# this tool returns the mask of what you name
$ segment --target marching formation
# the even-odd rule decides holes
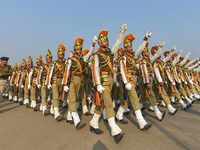
[[[62,44],[58,45],[57,52],[57,57],[55,61],[49,49],[45,57],[46,62],[43,62],[41,55],[36,59],[36,65],[33,65],[33,61],[30,55],[27,60],[23,59],[20,65],[15,64],[11,67],[5,64],[8,58],[4,57],[1,58],[0,75],[0,94],[4,97],[8,97],[9,100],[33,109],[35,111],[41,111],[44,116],[51,114],[57,121],[61,121],[64,117],[68,123],[73,124],[75,128],[80,129],[82,124],[79,109],[85,115],[93,115],[89,123],[90,131],[96,134],[102,134],[103,132],[99,127],[99,121],[101,117],[107,122],[111,130],[111,134],[117,144],[120,142],[124,135],[119,125],[129,123],[124,117],[124,115],[133,111],[136,117],[139,129],[143,131],[150,128],[151,124],[146,121],[142,111],[146,109],[154,112],[157,120],[162,121],[166,113],[161,111],[159,107],[165,107],[170,115],[175,115],[178,107],[174,107],[174,103],[184,110],[188,109],[195,101],[200,99],[200,62],[199,58],[192,60],[189,59],[190,52],[185,57],[181,56],[182,51],[175,52],[176,48],[174,47],[169,50],[165,50],[162,57],[162,49],[166,43],[162,42],[150,48],[148,40],[152,36],[152,32],[147,32],[144,37],[141,44],[137,50],[134,50],[132,44],[135,39],[134,34],[128,34],[124,36],[124,34],[127,29],[127,25],[123,24],[120,29],[117,39],[114,45],[109,49],[108,30],[103,30],[99,33],[98,37],[94,36],[90,49],[84,49],[83,46],[84,41],[82,37],[75,38],[73,50],[68,58],[65,57],[66,46]],[[65,118],[60,111],[62,106],[67,112]],[[98,47],[95,51],[95,49],[98,43]]]

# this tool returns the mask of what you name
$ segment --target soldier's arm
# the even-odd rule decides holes
[[[92,54],[94,52],[96,43],[97,42],[97,38],[95,35],[93,38],[92,44],[90,48],[88,53],[83,57],[84,61],[87,62],[89,58]]]
[[[95,86],[100,85],[101,85],[100,74],[99,63],[99,59],[97,54],[93,56],[92,65],[92,73],[94,81],[94,85],[97,85]]]
[[[135,56],[138,57],[139,57],[142,52],[143,51],[145,47],[148,42],[148,40],[152,35],[152,33],[151,32],[147,32],[141,44],[137,50]]]
[[[70,74],[70,70],[72,62],[71,59],[68,59],[65,64],[65,70],[62,82],[63,85],[67,85],[69,76]]]
[[[125,85],[126,84],[128,83],[127,73],[126,64],[126,57],[125,58],[124,55],[120,61],[120,71],[122,78],[123,81]]]
[[[120,31],[118,35],[117,39],[114,45],[111,50],[111,53],[114,54],[116,53],[120,46],[122,41],[123,35],[127,29],[127,25],[125,24],[123,24],[120,29]]]
[[[156,78],[159,83],[163,83],[163,80],[161,76],[159,68],[157,63],[154,63],[154,67],[153,65],[154,69],[154,71]]]
[[[143,82],[145,84],[149,84],[150,82],[147,68],[146,63],[145,61],[142,61],[140,66],[141,74],[142,72]]]

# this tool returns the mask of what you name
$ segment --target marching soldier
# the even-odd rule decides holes
[[[58,121],[61,121],[63,117],[61,115],[59,111],[59,100],[61,97],[62,91],[63,93],[62,81],[65,68],[65,57],[64,59],[66,47],[62,44],[61,43],[58,47],[57,56],[58,57],[56,61],[55,61],[49,66],[49,70],[47,76],[47,85],[48,89],[52,89],[53,105],[51,107],[51,111],[50,109],[51,114],[53,114],[55,119]]]
[[[161,50],[163,46],[162,44],[158,46],[156,45],[151,48],[151,53],[154,58],[157,54],[157,57],[153,63],[153,68],[155,76],[155,82],[154,86],[156,95],[158,94],[163,100],[166,105],[168,110],[169,110],[170,114],[174,115],[176,113],[177,109],[174,108],[171,104],[170,99],[165,89],[166,89],[165,84],[166,77],[164,71],[164,63],[161,58],[160,53]]]
[[[18,93],[19,97],[18,100],[21,106],[23,104],[24,94],[24,87],[26,75],[26,61],[27,60],[23,59],[21,65],[20,76],[18,88]]]
[[[118,50],[122,40],[122,37],[126,29],[126,25],[123,25],[120,31],[117,41],[114,46],[110,51],[109,47],[108,32],[107,30],[103,30],[99,33],[98,40],[99,47],[98,51],[94,54],[92,64],[92,72],[94,84],[95,85],[100,96],[99,100],[101,96],[103,98],[99,101],[98,101],[96,96],[96,104],[97,106],[95,112],[91,121],[90,122],[90,130],[95,133],[97,134],[101,134],[103,132],[99,129],[98,122],[103,110],[103,106],[105,107],[108,123],[111,129],[111,134],[113,137],[116,143],[119,143],[123,137],[122,131],[116,123],[115,120],[115,113],[113,109],[113,105],[111,95],[111,93],[113,85],[113,54],[115,57],[117,50]]]
[[[32,57],[30,56],[29,55],[28,60],[26,71],[26,76],[24,90],[24,106],[25,104],[27,108],[28,107],[30,102],[30,92],[32,77],[31,79],[32,75],[33,71],[32,73],[33,64]]]
[[[11,74],[11,67],[12,66],[8,65],[8,62],[9,58],[7,57],[1,57],[0,60],[1,60],[0,69],[0,96],[4,97],[8,97],[8,79]]]
[[[145,48],[142,53],[142,57],[143,57],[140,63],[140,70],[142,74],[143,84],[142,86],[143,90],[141,91],[143,100],[149,100],[150,103],[155,113],[158,120],[161,121],[162,121],[165,115],[165,112],[163,113],[160,111],[156,103],[157,103],[156,97],[154,92],[153,89],[153,68],[152,63],[150,59],[150,55],[148,49],[148,44],[147,42]]]
[[[168,88],[169,86],[168,90],[169,88],[168,92],[171,97],[171,101],[174,102],[175,102],[175,98],[177,98],[178,101],[181,105],[183,110],[186,110],[187,109],[187,105],[185,103],[182,99],[180,94],[176,87],[176,83],[174,77],[174,75],[172,73],[172,61],[174,56],[171,56],[169,60],[166,62],[165,71],[167,78]],[[165,51],[164,55],[166,58],[169,54],[170,56],[170,51]]]
[[[14,64],[12,68],[12,72],[9,82],[9,100],[12,101],[14,97],[15,94],[16,96],[15,89],[15,82],[16,74],[18,66],[17,64]]]
[[[139,100],[135,87],[136,87],[136,78],[138,70],[136,66],[137,65],[136,62],[135,55],[132,46],[132,42],[135,38],[132,34],[128,34],[124,39],[124,47],[123,54],[120,61],[120,69],[123,82],[127,91],[128,98],[130,101],[134,109],[135,113],[139,126],[140,130],[146,130],[150,128],[152,124],[148,124],[143,117],[143,116],[140,109]],[[116,117],[118,120],[123,119],[122,116],[124,114],[119,112],[121,111],[118,111]],[[121,110],[123,112],[124,112],[124,108],[120,106],[119,110]],[[145,40],[144,42],[146,42]]]
[[[42,56],[39,56],[36,61],[36,66],[33,66],[31,69],[31,73],[29,77],[31,79],[31,83],[29,87],[29,88],[31,92],[31,103],[30,107],[33,108],[34,111],[37,111],[37,106],[36,95],[38,94],[37,91],[38,86],[37,88],[38,83],[36,82],[38,82],[37,77],[39,76],[37,76],[39,71],[40,71],[42,63],[43,63],[42,60]]]
[[[42,68],[41,69],[41,91],[42,107],[42,112],[44,115],[48,115],[49,113],[48,109],[47,108],[47,99],[50,99],[51,95],[50,91],[46,89],[48,88],[46,87],[48,80],[47,76],[48,77],[47,75],[49,70],[49,68],[52,64],[52,57],[53,57],[51,52],[48,48],[48,52],[46,56],[46,64],[43,64]]]
[[[85,64],[82,56],[80,55],[82,54],[83,40],[81,37],[77,37],[74,43],[74,49],[73,56],[68,59],[66,63],[64,77],[62,83],[64,86],[64,91],[67,92],[68,92],[69,89],[68,98],[69,102],[69,108],[68,112],[70,112],[74,123],[75,128],[79,128],[81,120],[77,112],[77,104],[78,96],[80,92],[81,83],[83,82],[83,75],[84,69],[87,69],[87,67],[85,67]],[[85,103],[84,105],[86,105]]]

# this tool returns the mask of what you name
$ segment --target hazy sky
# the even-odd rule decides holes
[[[110,45],[112,45],[116,39],[120,26],[125,23],[128,25],[128,29],[125,33],[133,33],[136,38],[134,42],[134,48],[137,49],[146,31],[152,31],[153,35],[150,41],[150,46],[164,40],[166,43],[165,50],[176,45],[177,49],[183,49],[185,54],[190,50],[192,54],[192,58],[200,56],[199,46],[200,42],[200,0],[136,0],[138,1],[132,0],[102,0],[98,1],[94,0],[78,0],[74,1],[64,0],[1,0],[0,5],[0,56],[9,56],[11,59],[10,63],[20,62],[22,58],[26,58],[30,55],[34,57],[34,61],[39,54],[46,55],[47,49],[50,48],[55,57],[57,45],[61,43],[65,44],[68,48],[66,55],[72,49],[74,39],[79,36],[84,37],[84,48],[89,48],[92,39],[94,35],[97,35],[100,30],[105,29],[109,30]]]

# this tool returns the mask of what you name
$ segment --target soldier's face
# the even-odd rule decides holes
[[[52,58],[48,57],[46,59],[46,63],[48,64],[52,62]]]
[[[98,42],[100,47],[104,48],[108,48],[109,46],[109,41],[107,40],[102,40]]]
[[[144,56],[148,58],[150,54],[149,53],[148,51],[144,51],[143,54]]]
[[[75,48],[74,51],[76,55],[80,56],[82,51],[81,52],[81,48]]]
[[[133,51],[132,45],[131,45],[125,48],[127,49],[125,50],[129,51]]]
[[[28,65],[29,70],[32,66],[32,64],[28,64]]]
[[[7,66],[8,61],[6,60],[1,60],[1,64],[5,66],[6,64]]]
[[[62,54],[58,54],[58,58],[61,59],[65,58],[64,57],[64,55]]]

